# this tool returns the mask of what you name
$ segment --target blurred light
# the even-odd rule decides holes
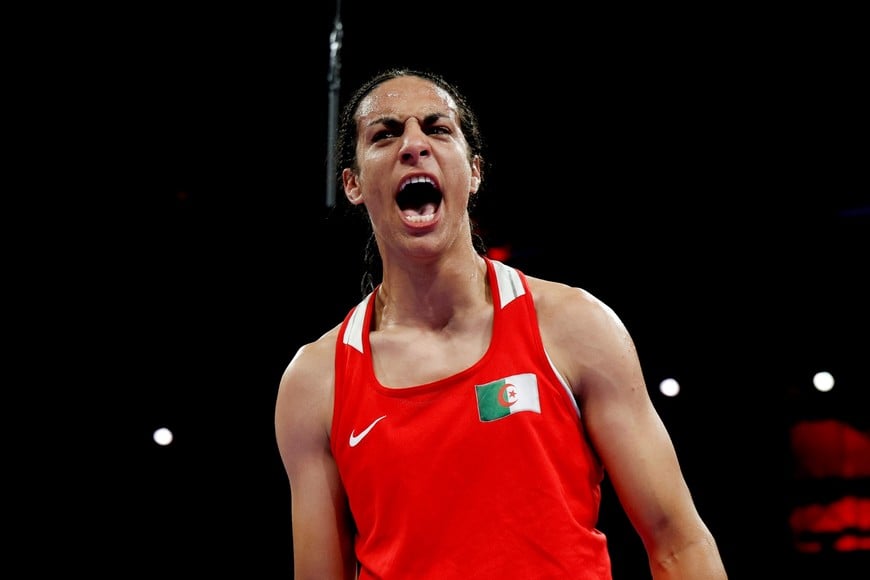
[[[491,259],[504,262],[510,259],[511,255],[510,247],[506,246],[502,246],[498,247],[492,247],[487,250],[487,256]]]
[[[672,378],[662,380],[659,386],[660,392],[666,396],[673,397],[677,395],[680,391],[680,386],[677,380]]]
[[[153,437],[154,441],[159,445],[164,446],[168,445],[172,442],[173,438],[172,432],[167,428],[159,428],[153,432]]]
[[[833,389],[834,383],[834,379],[831,373],[824,371],[816,373],[813,378],[813,383],[816,389],[821,392],[827,392]]]

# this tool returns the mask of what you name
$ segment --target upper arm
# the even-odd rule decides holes
[[[678,546],[707,533],[698,515],[680,468],[672,441],[649,396],[634,343],[623,323],[610,308],[586,292],[573,288],[561,287],[540,302],[539,315],[545,344],[554,362],[572,386],[587,434],[611,481],[624,510],[649,550],[658,546]]]
[[[296,578],[339,579],[353,578],[355,573],[351,542],[352,530],[348,508],[336,465],[329,447],[329,433],[332,416],[333,388],[333,349],[326,338],[301,348],[282,375],[276,400],[275,413],[275,430],[278,449],[290,483],[294,568]]]

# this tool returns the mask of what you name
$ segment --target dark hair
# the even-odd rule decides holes
[[[390,68],[377,73],[362,84],[352,93],[342,109],[338,124],[334,154],[336,163],[335,187],[339,189],[338,199],[344,199],[341,174],[345,167],[358,171],[358,161],[356,157],[356,147],[358,137],[356,115],[360,102],[382,83],[399,77],[412,76],[427,80],[448,93],[456,103],[459,126],[468,145],[469,164],[476,155],[483,174],[484,160],[484,141],[482,137],[477,116],[463,93],[457,86],[440,75],[430,71],[405,68]],[[370,231],[364,254],[364,260],[369,269],[363,276],[361,287],[364,296],[372,291],[382,274],[380,258],[373,232]],[[477,251],[481,254],[485,252],[485,245],[476,228],[472,226],[473,242]],[[477,198],[476,194],[469,199],[469,220],[473,203]],[[362,215],[366,215],[364,205],[350,207],[358,208]]]

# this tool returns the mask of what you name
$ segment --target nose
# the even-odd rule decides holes
[[[409,121],[404,130],[402,146],[400,152],[400,156],[403,163],[414,164],[418,162],[420,158],[427,157],[430,155],[429,145],[427,136],[418,123]]]

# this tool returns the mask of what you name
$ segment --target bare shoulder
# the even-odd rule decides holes
[[[286,367],[280,379],[275,408],[275,425],[281,444],[282,436],[298,430],[322,430],[327,434],[332,415],[335,344],[339,329],[337,325],[317,339],[300,347]]]
[[[607,304],[587,290],[579,287],[570,286],[563,283],[527,276],[540,324],[556,327],[550,330],[556,331],[561,328],[574,332],[576,326],[580,326],[593,330],[602,326],[623,329],[622,322],[614,311]]]
[[[292,389],[296,390],[310,388],[312,387],[310,379],[322,375],[327,371],[331,371],[335,352],[335,345],[340,326],[336,325],[317,339],[300,347],[287,366],[281,378],[280,390]]]
[[[610,306],[587,290],[552,281],[527,276],[530,290],[533,296],[544,346],[556,366],[578,394],[581,384],[589,385],[591,378],[615,374],[617,369],[636,369],[634,362],[625,366],[626,361],[636,361],[635,345],[627,329],[617,314]]]

